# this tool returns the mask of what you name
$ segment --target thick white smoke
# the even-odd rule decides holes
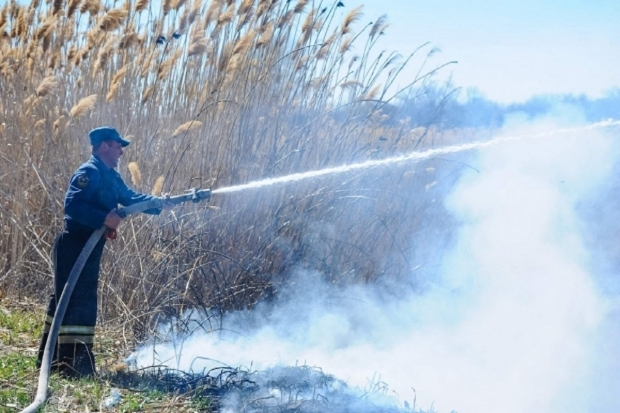
[[[446,200],[448,208],[462,223],[454,249],[445,253],[440,278],[423,296],[412,292],[404,301],[372,288],[359,287],[336,291],[321,283],[319,275],[299,271],[290,289],[272,306],[230,315],[225,321],[226,334],[197,332],[170,345],[142,348],[135,356],[140,367],[163,363],[177,369],[200,371],[219,362],[232,366],[250,366],[259,369],[280,365],[306,364],[319,367],[352,385],[363,387],[380,377],[402,401],[417,399],[417,407],[441,412],[478,413],[492,412],[511,413],[533,412],[554,413],[594,411],[608,413],[620,411],[620,403],[614,393],[620,386],[617,326],[620,318],[613,319],[615,297],[600,291],[597,275],[589,270],[592,256],[581,239],[589,224],[576,211],[576,205],[597,195],[602,183],[610,180],[617,153],[611,130],[601,129],[538,139],[514,141],[489,147],[479,152]],[[522,135],[565,126],[550,122],[505,130],[508,135]]]

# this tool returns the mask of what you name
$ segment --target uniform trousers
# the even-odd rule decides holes
[[[93,343],[97,313],[97,293],[100,263],[105,241],[103,236],[96,245],[86,262],[72,292],[67,309],[62,321],[58,338],[54,351],[52,370],[71,377],[91,376],[95,374],[95,358],[93,352]],[[41,364],[44,350],[59,299],[73,267],[83,248],[93,231],[70,230],[64,229],[55,240],[52,257],[54,262],[55,282],[55,288],[50,300],[38,354],[38,368]]]

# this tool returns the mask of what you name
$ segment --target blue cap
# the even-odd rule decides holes
[[[119,133],[115,128],[109,127],[100,127],[94,129],[89,132],[89,136],[91,145],[96,145],[106,140],[113,140],[118,142],[124,147],[128,146],[131,142],[122,138]]]

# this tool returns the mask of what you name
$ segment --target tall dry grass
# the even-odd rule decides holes
[[[337,1],[277,0],[187,0],[104,2],[97,0],[33,1],[29,4],[6,2],[0,10],[0,189],[1,193],[0,286],[12,295],[42,298],[51,291],[51,246],[63,220],[63,197],[70,175],[89,154],[87,132],[94,127],[112,124],[132,140],[119,170],[136,189],[145,193],[180,192],[193,187],[219,187],[397,153],[424,145],[432,133],[412,129],[407,120],[392,120],[388,128],[382,108],[391,98],[388,91],[403,68],[395,53],[373,53],[377,38],[388,27],[384,18],[356,29],[363,21],[362,8],[340,8]],[[427,164],[416,164],[214,197],[209,206],[186,205],[164,215],[131,217],[120,229],[120,240],[108,244],[101,275],[102,318],[124,320],[135,332],[143,332],[160,314],[175,314],[191,305],[208,311],[247,308],[275,293],[293,268],[317,270],[333,283],[368,282],[385,276],[410,282],[415,252],[409,247],[412,234],[422,226],[433,206],[424,194],[436,171]],[[429,72],[422,72],[410,85],[417,88]],[[415,52],[426,58],[425,46]]]

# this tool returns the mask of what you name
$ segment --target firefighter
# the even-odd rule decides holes
[[[152,199],[154,196],[138,193],[129,188],[115,169],[125,147],[130,144],[113,127],[99,127],[88,132],[93,154],[89,160],[80,166],[72,176],[64,201],[64,227],[54,243],[52,254],[55,275],[54,292],[51,297],[47,311],[47,316],[38,354],[38,367],[41,366],[43,354],[56,306],[73,266],[84,246],[93,232],[104,225],[108,228],[91,253],[77,281],[62,322],[53,358],[52,369],[66,376],[80,378],[95,375],[95,358],[92,350],[97,313],[97,293],[100,261],[106,239],[116,239],[116,229],[122,220],[115,210],[119,204],[125,206]],[[151,214],[159,214],[162,209],[152,209],[143,212]],[[164,209],[170,209],[172,205],[164,201]]]

